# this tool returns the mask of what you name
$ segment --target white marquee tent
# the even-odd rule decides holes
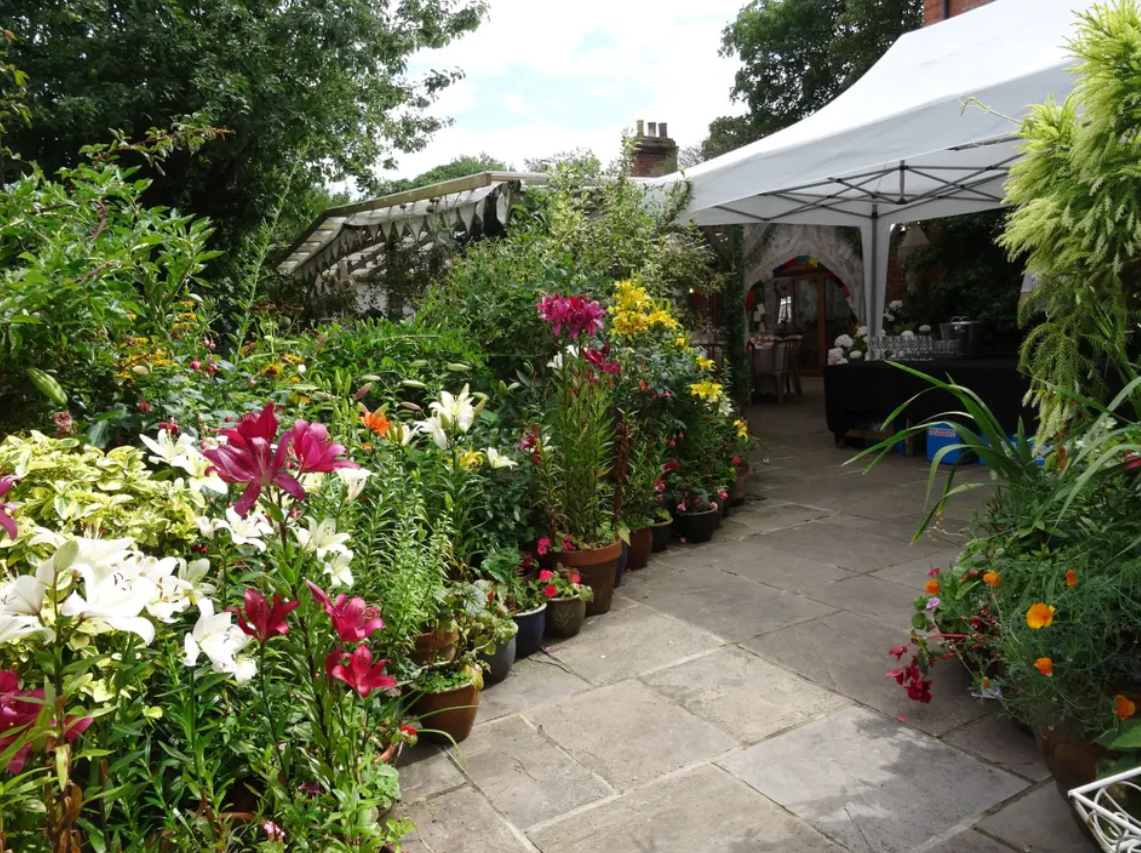
[[[1053,96],[1062,101],[1074,85],[1066,45],[1076,23],[1076,13],[1092,6],[1095,0],[999,0],[970,12],[902,36],[868,73],[823,109],[785,130],[688,170],[683,176],[693,185],[688,214],[700,225],[779,223],[856,226],[862,229],[865,278],[863,318],[877,333],[884,310],[889,234],[896,224],[1002,207],[1003,187],[1010,165],[1020,156],[1013,135],[1027,107]],[[683,179],[680,173],[662,181]]]

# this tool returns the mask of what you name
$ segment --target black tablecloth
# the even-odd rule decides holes
[[[905,401],[928,388],[933,388],[910,404],[895,425],[897,430],[906,426],[904,419],[912,424],[946,412],[964,410],[957,398],[920,378],[887,362],[868,362],[827,366],[824,371],[827,426],[839,442],[849,429],[882,421]],[[1028,379],[1020,374],[1015,360],[962,360],[911,362],[912,367],[938,379],[967,387],[978,394],[1008,433],[1014,432],[1021,417],[1028,434],[1036,429],[1035,413],[1021,404],[1029,387]]]

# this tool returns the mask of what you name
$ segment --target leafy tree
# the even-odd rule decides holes
[[[457,71],[433,71],[417,79],[407,73],[408,58],[420,49],[440,47],[477,26],[486,10],[481,0],[306,0],[284,3],[273,0],[0,0],[0,18],[16,35],[11,61],[28,74],[31,127],[5,127],[10,148],[25,160],[38,162],[45,174],[80,163],[76,153],[83,145],[107,138],[110,129],[121,129],[128,139],[142,138],[151,127],[164,127],[189,114],[208,116],[211,123],[234,131],[225,142],[208,146],[193,157],[182,151],[167,159],[162,173],[146,170],[152,182],[144,201],[212,218],[224,246],[238,246],[282,195],[303,204],[308,196],[297,188],[350,178],[370,192],[378,186],[373,169],[393,166],[398,152],[416,150],[445,122],[422,113],[437,93],[460,76]]]
[[[740,57],[742,64],[736,75],[731,97],[747,105],[747,115],[721,117],[710,124],[710,135],[701,151],[705,157],[715,156],[789,126],[824,106],[864,74],[900,35],[921,25],[923,0],[752,0],[724,30],[721,54]]]
[[[488,171],[508,171],[509,167],[502,161],[482,152],[477,155],[461,155],[448,162],[435,167],[411,179],[402,179],[391,181],[381,187],[381,194],[391,194],[419,188]]]

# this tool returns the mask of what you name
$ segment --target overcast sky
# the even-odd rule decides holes
[[[719,57],[720,33],[746,0],[547,0],[490,0],[490,16],[477,30],[444,49],[420,54],[413,70],[461,68],[467,77],[446,90],[432,112],[455,119],[453,125],[438,134],[424,151],[403,156],[395,177],[413,176],[460,155],[485,152],[522,170],[523,160],[579,147],[591,148],[606,163],[617,154],[623,129],[632,129],[636,119],[668,122],[670,135],[683,147],[702,141],[712,118],[737,110],[728,99],[736,61]]]

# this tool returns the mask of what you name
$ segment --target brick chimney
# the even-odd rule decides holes
[[[924,26],[940,22],[948,18],[971,10],[987,4],[994,0],[924,0]]]
[[[646,122],[640,119],[636,123],[631,164],[631,175],[635,177],[656,177],[667,174],[676,170],[678,147],[675,141],[669,137],[666,122],[649,122],[647,133]]]

